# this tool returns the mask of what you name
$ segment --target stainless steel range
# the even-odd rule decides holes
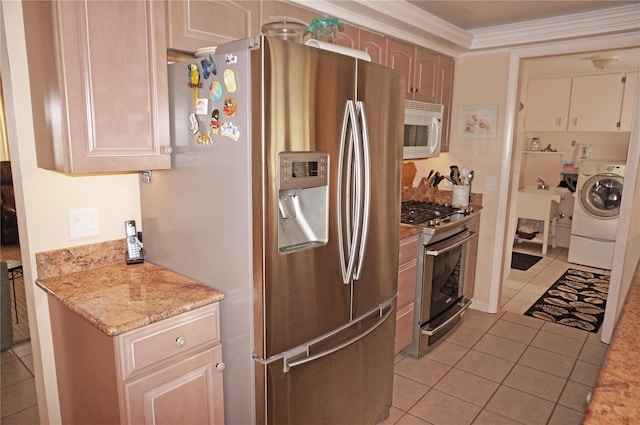
[[[464,268],[467,252],[467,244],[478,235],[467,227],[474,214],[473,209],[418,201],[404,201],[401,210],[401,223],[422,227],[420,241],[422,253],[418,257],[413,341],[404,351],[417,357],[424,355],[443,336],[457,324],[471,301],[463,296]]]

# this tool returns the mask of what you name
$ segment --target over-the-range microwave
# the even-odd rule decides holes
[[[439,104],[434,104],[409,100],[405,100],[405,117],[403,159],[409,159],[428,158],[430,157],[439,156],[440,152],[442,131],[442,122],[444,106]]]

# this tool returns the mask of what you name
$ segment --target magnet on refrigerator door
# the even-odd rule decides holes
[[[237,87],[235,73],[232,69],[226,69],[224,72],[223,78],[225,85],[226,88],[228,92],[233,93],[237,90]]]
[[[220,130],[220,134],[223,136],[230,138],[235,141],[239,140],[240,134],[238,127],[231,122],[226,122],[221,125]]]
[[[237,56],[231,53],[227,54],[225,54],[225,62],[228,64],[233,64],[237,63]]]
[[[190,129],[193,135],[197,134],[197,133],[199,129],[199,123],[198,121],[195,113],[191,113],[189,117],[190,123]]]
[[[233,117],[236,114],[237,110],[237,105],[232,97],[226,97],[224,101],[223,111],[225,115],[229,117]]]
[[[210,87],[209,93],[209,97],[215,102],[219,101],[222,97],[223,93],[222,84],[218,81],[213,81]]]
[[[208,79],[210,75],[217,75],[217,68],[210,54],[208,59],[204,58],[201,62],[201,63],[203,71],[203,75],[204,79]]]
[[[211,132],[216,135],[219,134],[219,110],[215,108],[212,112],[210,124]]]
[[[209,145],[213,143],[213,141],[211,138],[211,137],[208,132],[206,133],[200,133],[197,138],[197,143],[200,144]]]

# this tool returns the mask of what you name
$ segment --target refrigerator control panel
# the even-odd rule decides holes
[[[279,160],[279,190],[295,189],[299,189],[323,186],[328,185],[328,179],[329,155],[325,152],[282,152],[278,154]]]

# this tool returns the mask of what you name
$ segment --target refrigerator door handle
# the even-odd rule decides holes
[[[362,148],[363,168],[364,180],[362,184],[361,190],[364,197],[361,213],[362,217],[361,233],[359,250],[357,256],[357,265],[354,271],[354,280],[359,279],[360,273],[362,266],[368,233],[369,227],[369,221],[371,197],[371,167],[370,142],[365,108],[363,101],[357,101],[356,108],[361,125],[362,141]]]
[[[380,317],[374,324],[359,334],[333,347],[315,354],[306,356],[301,358],[297,354],[295,360],[291,360],[285,356],[283,364],[284,364],[283,371],[285,373],[289,372],[291,368],[305,364],[322,358],[330,355],[348,347],[349,346],[354,344],[368,336],[381,326],[395,311],[395,306],[391,303],[389,303],[385,306],[380,306]],[[383,313],[384,308],[388,309]]]
[[[339,240],[341,263],[344,284],[349,284],[354,274],[355,263],[361,240],[362,222],[362,172],[363,166],[361,156],[362,145],[360,137],[361,133],[358,122],[354,100],[347,100],[343,123],[340,152],[337,199]]]

